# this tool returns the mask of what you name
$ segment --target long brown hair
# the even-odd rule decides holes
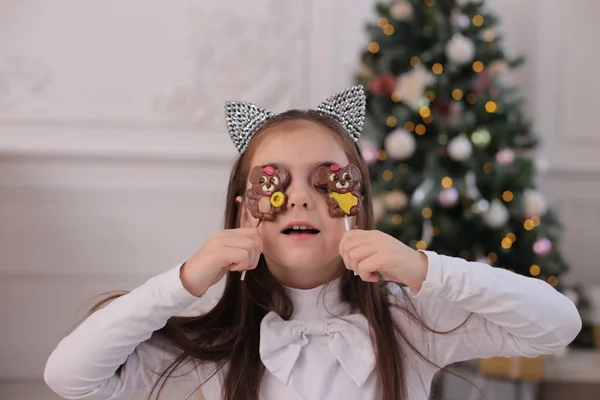
[[[258,400],[260,383],[265,371],[259,355],[260,323],[268,312],[273,311],[285,319],[291,318],[294,310],[292,302],[283,288],[270,273],[262,256],[257,267],[241,281],[239,272],[228,272],[222,297],[211,311],[198,317],[172,317],[160,332],[181,351],[181,355],[160,375],[163,380],[158,395],[165,385],[164,381],[187,360],[195,360],[211,364],[224,373],[223,386],[223,400]],[[391,283],[366,283],[349,271],[345,271],[340,281],[342,299],[364,315],[369,322],[376,361],[376,370],[382,393],[382,400],[408,400],[405,379],[404,348],[416,352],[422,359],[431,364],[410,342],[397,322],[392,316],[392,308],[397,307],[425,329],[432,331],[418,315],[407,294],[403,291],[406,301],[391,303],[389,293]],[[277,127],[293,123],[313,123],[326,127],[332,131],[345,151],[350,163],[357,165],[363,177],[369,177],[367,168],[359,149],[339,123],[332,118],[313,111],[290,110],[266,121],[250,142],[244,154],[237,159],[232,170],[226,199],[224,229],[238,228],[242,209],[236,198],[244,195],[251,159],[262,138]],[[366,178],[362,187],[363,212],[358,217],[357,226],[363,230],[375,229],[370,182]]]

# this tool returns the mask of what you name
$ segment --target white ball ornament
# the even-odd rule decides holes
[[[516,155],[514,150],[509,148],[505,148],[500,150],[499,151],[496,155],[496,160],[500,165],[507,166],[511,165],[515,160],[516,156]]]
[[[504,206],[500,200],[494,199],[491,203],[489,209],[484,213],[483,213],[482,217],[487,226],[493,229],[500,228],[505,225],[509,218],[509,213],[508,209]]]
[[[541,217],[547,212],[548,208],[548,204],[545,196],[541,193],[533,189],[527,189],[524,193],[523,201],[524,205],[524,212],[526,217],[529,218],[536,216]]]
[[[448,153],[451,158],[456,161],[465,161],[471,156],[472,152],[472,145],[470,140],[464,135],[461,135],[454,138],[449,142],[448,147]]]
[[[385,141],[385,148],[390,158],[400,160],[409,158],[414,152],[416,148],[416,142],[412,134],[402,129],[397,129],[388,135]]]
[[[447,56],[449,60],[455,64],[460,65],[466,64],[472,61],[474,57],[475,53],[475,46],[472,40],[460,34],[455,34],[447,43],[445,47],[445,51]]]

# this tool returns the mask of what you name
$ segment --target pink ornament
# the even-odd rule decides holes
[[[514,162],[515,158],[515,151],[509,148],[504,148],[499,151],[496,155],[496,160],[498,164],[506,166],[510,165]]]
[[[275,174],[275,170],[273,166],[265,166],[263,170],[267,175],[272,176]]]
[[[367,165],[373,165],[377,160],[377,150],[375,146],[372,142],[365,140],[363,140],[363,141],[359,143],[360,148],[364,159]]]
[[[550,240],[546,238],[542,238],[535,241],[533,245],[533,251],[539,256],[543,256],[548,254],[552,249],[552,244]]]
[[[490,86],[492,83],[492,79],[491,74],[486,70],[481,71],[483,72],[478,73],[476,81],[473,90],[476,94],[480,94],[485,92]]]
[[[454,206],[458,203],[459,197],[459,192],[453,187],[448,188],[441,189],[438,199],[438,203],[443,207],[450,207]]]

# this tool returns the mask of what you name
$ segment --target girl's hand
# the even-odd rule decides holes
[[[377,230],[366,230],[354,229],[344,233],[339,248],[340,254],[347,268],[356,272],[364,281],[375,282],[379,280],[378,272],[387,280],[403,284],[415,290],[419,290],[426,277],[428,269],[428,261],[426,255],[411,248],[389,235]]]
[[[258,228],[240,228],[220,231],[213,235],[192,258],[185,263],[181,269],[180,276],[183,285],[192,295],[201,296],[224,276],[227,271],[241,271],[255,269],[258,263],[262,250],[262,241],[259,235]]]

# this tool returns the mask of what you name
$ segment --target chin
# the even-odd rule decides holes
[[[287,252],[280,257],[267,258],[267,263],[270,265],[277,266],[281,269],[295,272],[302,271],[309,273],[313,272],[322,274],[327,269],[332,271],[339,269],[341,264],[341,258],[336,254],[331,257],[329,262],[323,262],[322,252],[311,252],[311,254],[306,254],[306,252],[292,250]]]

